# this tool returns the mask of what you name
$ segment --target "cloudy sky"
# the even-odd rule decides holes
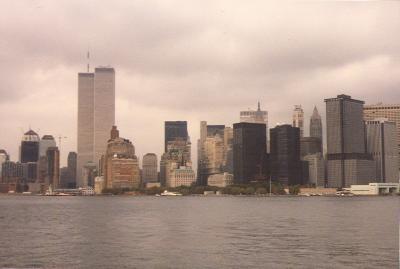
[[[302,104],[307,120],[316,104],[324,118],[324,99],[345,93],[369,103],[400,103],[400,1],[378,1],[369,2],[321,1],[217,1],[152,1],[146,0],[82,1],[0,0],[0,148],[6,149],[14,160],[18,160],[18,146],[22,135],[30,126],[41,135],[48,134],[68,137],[62,141],[62,164],[65,164],[67,151],[76,151],[77,73],[86,69],[86,50],[90,48],[92,66],[111,65],[116,69],[116,120],[121,136],[131,139],[140,158],[147,152],[161,153],[163,146],[163,121],[168,120],[187,120],[195,156],[196,141],[199,136],[199,120],[206,120],[211,124],[231,124],[239,120],[239,111],[256,107],[257,100],[261,101],[262,108],[268,110],[270,126],[284,122],[290,123],[294,104]]]

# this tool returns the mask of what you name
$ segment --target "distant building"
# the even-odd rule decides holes
[[[394,122],[391,122],[384,118],[366,121],[367,146],[367,150],[373,157],[375,161],[376,172],[375,175],[375,182],[395,182],[399,182],[399,167],[398,157],[399,159],[396,134],[396,126]]]
[[[176,163],[171,163],[169,175],[167,179],[166,186],[169,187],[173,187],[171,188],[182,186],[190,186],[196,182],[196,177],[194,172],[190,165],[180,166]]]
[[[9,160],[9,156],[5,150],[1,149],[0,150],[0,184],[2,181],[2,164],[5,162]]]
[[[301,137],[300,140],[300,151],[301,157],[305,157],[304,156],[318,153],[322,153],[322,144],[320,138],[314,137]]]
[[[109,138],[109,131],[115,122],[115,72],[113,68],[109,67],[97,67],[94,73],[78,73],[78,139],[77,143],[78,147],[77,164],[77,186],[84,186],[83,180],[84,166],[89,163],[94,164],[98,167],[98,162],[102,155],[106,151],[107,141]]]
[[[185,121],[165,121],[165,145],[164,143],[165,148],[165,152],[167,152],[169,142],[173,141],[177,139],[187,141],[189,140],[187,128],[187,122]]]
[[[53,136],[51,135],[44,135],[40,141],[39,146],[39,157],[46,156],[47,150],[50,147],[56,147],[56,142]]]
[[[29,130],[29,131],[25,133],[23,137],[21,142],[20,153],[20,162],[23,163],[33,162],[37,162],[39,158],[39,145],[40,139],[37,133],[36,134],[33,130]]]
[[[325,161],[323,157],[322,153],[314,153],[316,154],[307,155],[303,157],[303,160],[307,162],[309,171],[308,172],[309,179],[309,183],[314,185],[317,187],[324,187],[325,185]]]
[[[270,129],[270,139],[271,137],[270,146],[271,150],[270,154],[271,170],[271,174],[272,180],[286,186],[289,185],[303,184],[305,180],[302,169],[303,165],[300,158],[300,129],[297,127],[293,127],[290,125],[286,124],[284,125],[279,125],[274,128]]]
[[[301,106],[302,105],[296,105],[293,112],[293,127],[295,127],[299,128],[300,132],[300,137],[303,137],[304,135],[304,112]]]
[[[143,166],[142,178],[143,184],[149,183],[152,182],[158,182],[158,162],[157,155],[153,153],[148,153],[144,155],[143,160],[142,166]]]
[[[58,149],[58,147],[49,147],[47,150],[46,154],[47,158],[47,166],[48,164],[47,173],[47,178],[46,183],[51,186],[55,189],[60,187],[60,153]]]
[[[135,149],[133,144],[128,140],[119,137],[116,126],[113,126],[111,132],[111,137],[108,141],[106,153],[104,157],[103,169],[102,169],[104,176],[104,184],[105,188],[138,188],[140,185],[140,172],[138,159],[135,154]]]
[[[397,183],[370,183],[367,185],[350,185],[352,186],[346,190],[349,190],[352,194],[359,195],[381,195],[394,194],[398,194],[400,189],[398,181]]]
[[[76,187],[77,177],[77,153],[75,152],[69,152],[67,161],[68,167],[67,165],[68,171],[68,175],[69,173],[68,179],[66,183],[68,185],[65,187],[70,188],[74,188]]]
[[[257,110],[252,110],[250,109],[246,111],[241,111],[240,114],[240,122],[253,123],[265,124],[266,128],[266,132],[267,138],[266,136],[266,141],[268,141],[268,130],[269,126],[268,119],[268,112],[264,110],[261,110],[260,106],[260,102],[258,102],[258,105]],[[267,147],[267,151],[268,153],[268,149]]]
[[[200,138],[198,141],[198,175],[197,184],[203,186],[207,185],[207,179],[210,175],[215,174],[222,173],[228,170],[232,170],[232,145],[233,135],[232,128],[221,125],[207,125],[207,121],[201,121],[200,126]]]
[[[6,160],[6,161],[2,163],[1,175],[2,183],[18,183],[22,181],[23,177],[23,167],[21,163],[8,160]]]
[[[38,163],[36,162],[25,162],[27,163],[22,163],[23,171],[23,183],[34,183],[37,181],[38,177]]]
[[[219,187],[223,188],[233,184],[234,183],[233,176],[234,175],[224,172],[226,173],[218,174],[214,174],[209,176],[208,179],[208,185],[210,186]]]
[[[328,187],[344,188],[351,185],[366,184],[374,181],[375,165],[371,155],[366,152],[365,126],[363,119],[363,101],[353,99],[349,96],[345,95],[339,95],[335,98],[325,99],[326,105],[327,129],[327,181]]]
[[[253,181],[262,181],[267,180],[267,174],[268,168],[266,148],[266,125],[257,123],[235,123],[233,126],[233,159],[234,181],[238,184],[244,184]]]
[[[368,105],[364,105],[363,112],[365,121],[369,120],[373,120],[376,118],[387,118],[389,122],[390,121],[396,123],[397,135],[397,140],[399,159],[398,157],[399,165],[399,170],[400,168],[400,104],[389,104],[377,103],[379,104]]]
[[[310,119],[310,137],[312,137],[319,138],[321,142],[321,150],[323,147],[323,137],[322,120],[320,115],[317,109],[317,107],[314,107],[313,113]]]

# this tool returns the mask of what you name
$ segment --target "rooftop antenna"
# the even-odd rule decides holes
[[[90,55],[89,48],[88,46],[87,57],[87,71],[89,74],[90,66]]]

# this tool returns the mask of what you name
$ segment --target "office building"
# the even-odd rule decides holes
[[[67,183],[66,181],[67,186],[65,187],[70,188],[74,188],[76,187],[77,173],[77,153],[75,152],[69,152],[67,160],[68,178]]]
[[[165,142],[164,146],[165,148],[165,152],[167,152],[169,142],[171,142],[175,140],[179,140],[188,141],[189,139],[187,128],[187,122],[185,121],[165,121]]]
[[[23,163],[33,162],[37,162],[39,158],[39,147],[40,139],[37,133],[36,133],[32,130],[30,130],[24,134],[21,142],[20,153],[20,162]]]
[[[40,141],[39,146],[39,157],[41,157],[46,156],[47,152],[47,149],[50,147],[56,147],[56,142],[53,136],[51,135],[44,135]]]
[[[232,128],[226,127],[223,125],[207,125],[207,121],[201,121],[200,126],[200,138],[198,141],[198,177],[197,181],[198,185],[207,186],[207,179],[210,175],[222,173],[228,169],[231,164],[232,146],[232,134],[233,136]],[[227,160],[229,156],[231,160]]]
[[[46,183],[47,185],[51,185],[53,189],[56,189],[60,187],[60,153],[57,147],[49,147],[46,152],[47,162],[48,167],[47,168],[47,178]]]
[[[313,112],[313,113],[310,119],[310,137],[312,137],[319,138],[321,142],[321,150],[323,146],[323,133],[322,120],[320,115],[318,111],[316,106],[315,105]]]
[[[303,137],[304,135],[304,112],[301,106],[302,105],[295,105],[295,107],[293,113],[293,127],[296,127],[300,129],[300,137]]]
[[[5,150],[1,149],[0,150],[0,182],[2,182],[2,164],[5,162],[9,160],[9,156]]]
[[[140,185],[140,176],[139,161],[135,154],[135,148],[131,141],[120,137],[118,132],[116,126],[113,126],[111,132],[111,137],[108,141],[106,153],[105,153],[103,166],[104,186],[109,189],[116,188],[138,188]]]
[[[373,156],[375,163],[376,170],[374,182],[393,183],[399,183],[399,169],[397,139],[396,126],[395,122],[391,122],[384,118],[376,118],[378,119],[366,121],[367,145],[367,152]]]
[[[18,183],[22,181],[23,177],[23,167],[21,163],[8,160],[7,160],[2,163],[1,176],[1,182],[4,183]]]
[[[268,141],[268,112],[264,110],[261,110],[260,103],[258,101],[257,110],[248,109],[247,111],[241,111],[240,114],[240,122],[254,123],[265,124],[266,126],[266,132],[267,138],[266,136],[266,141]],[[268,149],[267,147],[267,151],[268,153]]]
[[[379,104],[368,105],[364,105],[363,114],[364,112],[364,119],[365,121],[369,120],[373,120],[376,118],[385,118],[389,120],[387,121],[395,122],[397,131],[397,140],[398,150],[399,158],[398,156],[399,164],[399,170],[400,168],[400,104],[389,104],[377,103]]]
[[[89,163],[97,165],[102,155],[106,150],[109,133],[110,128],[115,124],[115,73],[114,68],[106,67],[95,68],[95,73],[78,73],[78,139],[77,143],[78,147],[77,156],[77,186],[83,186],[83,169],[85,165]]]
[[[208,185],[211,186],[223,188],[233,184],[234,183],[233,176],[234,175],[225,172],[224,173],[218,174],[214,174],[209,176],[208,179]]]
[[[234,180],[236,184],[245,184],[254,181],[266,181],[268,168],[266,148],[266,125],[258,123],[235,123],[233,126],[233,160]]]
[[[180,163],[174,162],[170,162],[169,165],[170,165],[167,179],[166,184],[167,187],[171,187],[172,188],[182,186],[190,186],[196,182],[196,177],[194,172],[189,162],[185,165],[182,166],[178,164]]]
[[[352,185],[367,184],[374,181],[375,165],[371,155],[367,153],[366,146],[365,125],[363,119],[363,101],[353,99],[349,96],[345,95],[339,95],[335,98],[325,99],[326,105],[327,131],[327,183],[328,187],[337,188],[344,188]]]
[[[157,155],[153,153],[148,153],[143,156],[142,170],[142,178],[143,184],[158,182],[158,162]]]
[[[301,137],[300,140],[300,152],[301,157],[305,157],[304,156],[318,153],[322,153],[322,146],[320,138],[314,137]]]
[[[303,184],[306,180],[303,174],[303,165],[300,158],[300,128],[285,124],[283,125],[279,125],[274,128],[270,129],[270,148],[271,176],[272,180],[285,186],[292,185]]]
[[[304,156],[302,159],[307,162],[308,168],[308,173],[309,183],[315,186],[316,187],[325,187],[325,161],[321,152],[313,154]]]

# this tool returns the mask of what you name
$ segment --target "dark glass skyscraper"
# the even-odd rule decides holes
[[[371,155],[367,154],[366,147],[366,143],[365,124],[363,120],[363,101],[353,99],[347,95],[339,95],[335,98],[325,99],[326,105],[327,129],[327,154],[328,170],[327,181],[328,187],[349,187],[354,184],[367,184],[375,181],[374,175],[375,169],[375,164],[372,159]]]
[[[266,124],[252,123],[247,123],[243,122],[241,123],[237,123],[233,125],[233,159],[234,181],[237,184],[243,184],[258,180],[267,180],[267,164],[268,166],[266,150]]]
[[[40,139],[37,133],[36,134],[33,130],[29,130],[29,131],[25,133],[22,139],[20,151],[20,159],[21,163],[36,162],[38,161],[39,157],[39,145]]]
[[[300,159],[300,129],[287,124],[285,125],[281,125],[274,128],[270,129],[270,148],[271,172],[272,180],[280,183],[284,185],[291,185],[302,184],[304,181],[304,177],[302,173],[302,163]]]
[[[77,174],[77,153],[75,152],[69,152],[68,157],[68,171],[69,177],[67,183],[67,187],[69,188],[73,188],[76,186]]]
[[[165,152],[167,152],[168,142],[175,141],[173,140],[180,139],[187,140],[188,138],[187,123],[186,121],[165,121]]]

